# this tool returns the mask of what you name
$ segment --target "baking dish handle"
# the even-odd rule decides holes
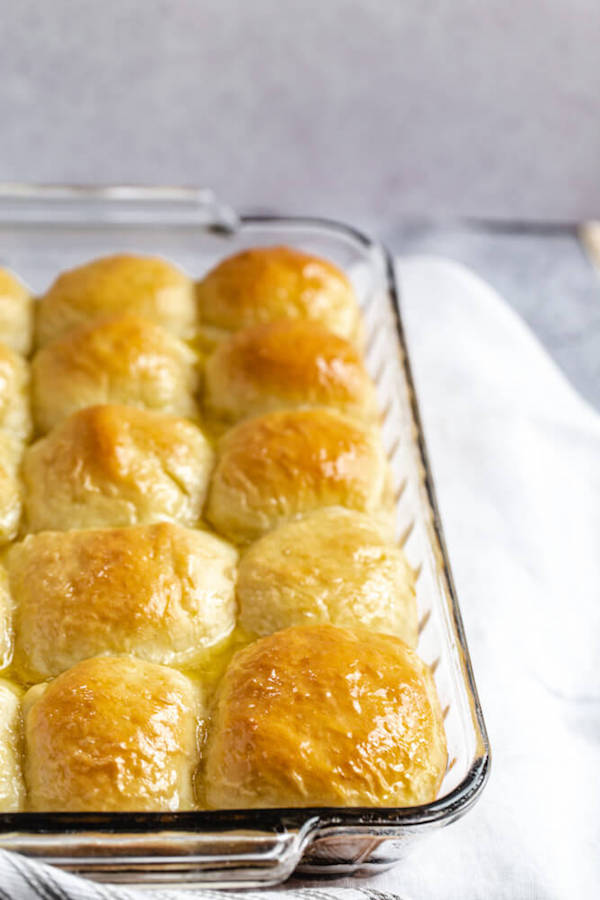
[[[165,225],[171,220],[179,225],[198,225],[218,233],[230,234],[238,230],[240,218],[232,207],[219,199],[213,191],[205,188],[128,185],[95,186],[79,185],[0,183],[0,222],[75,225],[94,221],[100,224],[121,225],[151,225],[158,219]]]
[[[15,851],[98,881],[159,885],[172,883],[223,888],[241,886],[247,888],[274,885],[287,879],[297,867],[305,850],[318,831],[320,818],[312,817],[296,828],[281,826],[268,830],[246,830],[206,833],[186,831],[147,833],[113,833],[86,831],[59,836],[50,834],[5,834],[0,836],[1,849]]]

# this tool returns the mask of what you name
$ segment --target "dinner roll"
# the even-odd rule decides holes
[[[19,482],[15,476],[7,471],[0,461],[0,546],[14,539],[18,534],[22,508],[22,502]]]
[[[25,801],[25,791],[21,766],[22,738],[21,711],[21,697],[19,689],[8,681],[0,679],[0,812],[14,812],[23,810]]]
[[[198,413],[196,399],[199,383],[199,376],[196,356],[187,345],[154,323],[136,316],[122,315],[97,322],[87,323],[71,330],[68,334],[44,346],[32,361],[32,387],[34,414],[38,430],[46,432],[76,410],[100,403],[119,403],[181,416],[196,417]]]
[[[13,603],[9,588],[8,574],[4,566],[0,564],[0,670],[4,670],[10,665],[13,655]]]
[[[222,641],[235,627],[234,585],[237,554],[232,547],[209,533],[186,529],[168,522],[121,529],[39,533],[10,548],[8,558],[12,595],[16,603],[16,636],[15,669],[26,682],[40,681],[60,673],[82,659],[104,653],[129,653],[150,662],[192,667],[200,662],[210,648]]]
[[[18,477],[18,469],[23,452],[23,444],[19,439],[0,429],[0,545],[12,540],[18,533],[22,509],[22,496],[21,487]]]
[[[431,672],[415,653],[396,637],[342,629],[327,624],[286,629],[259,640],[235,654],[219,687],[206,755],[206,799],[211,808],[259,808],[313,806],[409,806],[430,802],[436,797],[446,768],[447,754],[442,715]]]
[[[358,625],[399,636],[409,645],[417,646],[418,624],[415,596],[415,576],[399,546],[393,543],[388,529],[367,515],[351,510],[331,507],[316,511],[299,520],[287,523],[262,537],[247,549],[240,563],[237,587],[241,623],[248,632],[263,635],[294,625],[325,623],[351,627]]]
[[[151,320],[181,338],[191,337],[195,331],[196,315],[193,286],[190,280],[172,264],[159,258],[121,254],[96,259],[71,270],[61,273],[36,305],[36,339],[38,347],[59,337],[81,324],[116,314],[127,312]]]
[[[142,524],[166,520],[194,526],[200,515],[212,463],[212,452],[202,432],[192,423],[181,418],[120,405],[100,405],[78,411],[25,451],[23,465],[24,498],[27,531],[58,530]]]
[[[5,269],[0,267],[0,341],[20,354],[27,355],[31,349],[33,325],[33,300],[26,288],[18,281],[12,273]]]
[[[249,249],[224,259],[195,285],[201,324],[231,331],[280,319],[309,319],[320,323],[330,331],[356,341],[360,335],[360,314],[356,296],[346,275],[330,262],[289,247],[276,246]]]
[[[250,542],[283,522],[324,506],[337,505],[381,515],[390,514],[392,503],[388,467],[378,432],[324,407],[297,410],[273,412],[238,424],[223,436],[210,486],[205,515],[218,531],[237,543]]]
[[[314,405],[328,406],[362,418],[373,419],[377,412],[374,386],[355,347],[344,339],[327,331],[319,323],[297,320],[282,320],[239,331],[219,345],[206,364],[205,401],[206,409],[214,417],[231,421],[281,408]]]
[[[26,757],[25,774],[31,811],[173,811],[192,808],[194,804],[192,778],[199,759],[198,726],[202,712],[198,688],[185,676],[173,669],[126,657],[97,657],[80,662],[48,684],[37,685],[29,690],[24,699]]]
[[[8,432],[15,437],[25,440],[30,437],[32,428],[29,398],[29,372],[28,365],[24,358],[4,344],[0,344],[0,428]]]

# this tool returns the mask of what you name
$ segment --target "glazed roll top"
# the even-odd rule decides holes
[[[234,629],[236,613],[234,591],[237,553],[230,545],[210,534],[167,523],[129,528],[60,532],[44,532],[29,536],[10,550],[8,558],[11,592],[16,604],[14,667],[24,682],[32,682],[54,676],[83,659],[102,653],[129,653],[152,662],[187,667],[198,666],[211,648],[221,643]]]
[[[299,320],[282,320],[239,331],[218,346],[206,365],[205,394],[205,408],[210,416],[230,422],[278,409],[312,405],[331,407],[367,420],[376,418],[377,408],[373,385],[355,346],[314,322]]]
[[[97,259],[60,274],[36,305],[36,342],[38,347],[65,334],[76,326],[116,314],[129,313],[150,320],[181,338],[190,338],[196,330],[197,316],[192,283],[182,272],[169,262],[159,258],[130,255],[115,255]]]
[[[103,656],[82,661],[49,683],[37,685],[27,692],[24,701],[26,763],[25,773],[30,809],[36,811],[170,811],[190,808],[194,805],[193,776],[199,760],[199,724],[203,719],[203,703],[198,686],[189,678],[173,669],[126,657]]]
[[[243,808],[313,806],[411,806],[434,800],[446,768],[447,754],[442,715],[430,671],[413,651],[396,637],[342,629],[327,624],[286,629],[263,638],[236,654],[220,684],[206,754],[206,799],[213,808]]]
[[[248,543],[282,523],[323,506],[338,505],[390,518],[393,504],[388,465],[378,432],[336,412],[323,408],[279,411],[245,421],[228,431],[221,442],[210,486],[205,515],[215,529],[236,543]]]
[[[333,333],[359,343],[361,339],[361,322],[357,300],[353,289],[346,275],[330,262],[288,247],[260,247],[246,250],[223,260],[195,285],[200,319],[203,325],[229,331],[283,319],[298,319],[315,321]]]
[[[4,344],[19,354],[26,355],[30,352],[33,332],[33,301],[28,291],[12,273],[5,269],[0,267],[0,342]]]
[[[349,627],[361,625],[374,631],[399,635],[409,646],[416,646],[418,634],[417,610],[415,596],[415,575],[399,546],[392,539],[389,528],[366,514],[337,507],[331,507],[315,511],[298,520],[286,523],[260,538],[246,550],[240,561],[237,588],[240,622],[251,634],[264,635],[295,625],[326,623]]]
[[[165,520],[190,526],[197,524],[201,513],[213,459],[212,450],[200,429],[187,419],[120,405],[101,405],[79,410],[24,452],[23,472],[27,532],[144,524]]]
[[[75,327],[66,335],[44,346],[36,355],[32,363],[32,385],[34,417],[39,431],[46,432],[77,410],[97,404],[123,404],[175,415],[195,418],[198,414],[197,401],[200,380],[197,357],[187,345],[153,322],[133,315],[121,315]]]

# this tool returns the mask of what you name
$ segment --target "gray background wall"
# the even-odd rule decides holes
[[[211,185],[234,204],[339,215],[382,232],[405,212],[562,219],[586,217],[600,212],[600,3],[596,0],[233,0],[103,0],[0,0],[1,45],[0,64],[0,176],[5,180],[186,182]]]
[[[568,221],[600,216],[600,0],[169,0],[0,0],[0,180],[91,182],[137,182],[209,185],[237,208],[321,214],[346,219],[382,237],[395,252],[434,252],[460,259],[497,287],[533,328],[552,355],[582,393],[600,407],[600,299],[597,277],[584,257],[573,230],[521,232],[479,229],[456,222],[459,217]]]

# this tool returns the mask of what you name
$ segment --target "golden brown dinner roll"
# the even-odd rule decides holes
[[[262,537],[248,548],[240,562],[237,589],[241,623],[248,632],[263,635],[294,625],[326,623],[349,627],[361,625],[371,630],[394,634],[411,646],[417,646],[418,624],[415,596],[415,576],[399,546],[392,542],[390,532],[381,523],[362,513],[337,507],[331,507],[315,511],[303,518],[283,525]]]
[[[327,331],[319,323],[297,320],[282,320],[238,331],[219,345],[206,364],[205,399],[206,410],[214,417],[232,421],[277,409],[311,405],[329,406],[364,419],[373,419],[377,412],[374,386],[355,347],[344,339]]]
[[[360,338],[360,315],[355,293],[345,274],[330,262],[289,247],[276,246],[249,249],[224,259],[197,284],[196,291],[201,322],[205,325],[231,331],[280,319],[309,319],[320,323],[330,331],[355,341]]]
[[[241,423],[226,433],[221,442],[217,461],[210,485],[205,515],[220,533],[238,543],[250,542],[280,524],[317,508],[333,505],[389,516],[392,505],[388,466],[377,431],[356,422],[334,411],[319,407],[315,408],[273,412]]]
[[[23,810],[25,799],[25,791],[21,766],[22,743],[21,702],[21,692],[16,686],[1,678],[0,683],[0,812],[14,812]]]
[[[25,440],[30,437],[32,428],[29,398],[29,367],[24,358],[4,344],[0,343],[0,427],[14,437]]]
[[[433,801],[438,791],[448,762],[442,714],[431,673],[417,655],[396,637],[337,628],[327,624],[286,629],[264,638],[235,654],[220,685],[206,752],[206,797],[210,808],[243,808],[313,806],[409,806]]]
[[[36,343],[40,346],[63,335],[76,326],[115,314],[128,313],[151,320],[181,338],[192,337],[197,319],[192,282],[172,264],[160,258],[122,254],[100,258],[60,274],[36,306]]]
[[[235,627],[234,585],[237,553],[230,545],[206,532],[186,529],[168,522],[120,529],[38,533],[11,547],[8,556],[11,590],[16,606],[16,636],[15,669],[23,680],[33,683],[54,676],[82,659],[103,653],[128,653],[152,662],[189,667],[199,664],[210,648],[222,641]]]
[[[76,327],[64,336],[44,346],[36,355],[32,363],[32,390],[35,421],[39,431],[46,432],[76,410],[100,403],[119,403],[181,416],[196,417],[198,412],[195,398],[199,387],[199,374],[196,356],[187,345],[154,323],[136,316],[122,315]]]
[[[171,811],[191,808],[194,804],[192,778],[199,759],[198,730],[202,710],[198,688],[190,679],[173,669],[126,657],[97,657],[80,662],[48,684],[37,685],[29,690],[24,699],[26,757],[25,774],[31,811]]]
[[[0,545],[12,540],[18,532],[22,509],[22,502],[21,487],[18,477],[18,469],[23,452],[23,445],[21,440],[0,429]]]
[[[33,325],[33,300],[26,288],[7,270],[0,267],[0,341],[4,344],[20,354],[27,355],[31,349]]]
[[[196,524],[200,515],[212,464],[212,451],[201,431],[188,420],[159,413],[118,405],[100,405],[78,411],[25,451],[23,462],[24,501],[27,531],[59,530],[142,524],[165,520],[188,525]]]

